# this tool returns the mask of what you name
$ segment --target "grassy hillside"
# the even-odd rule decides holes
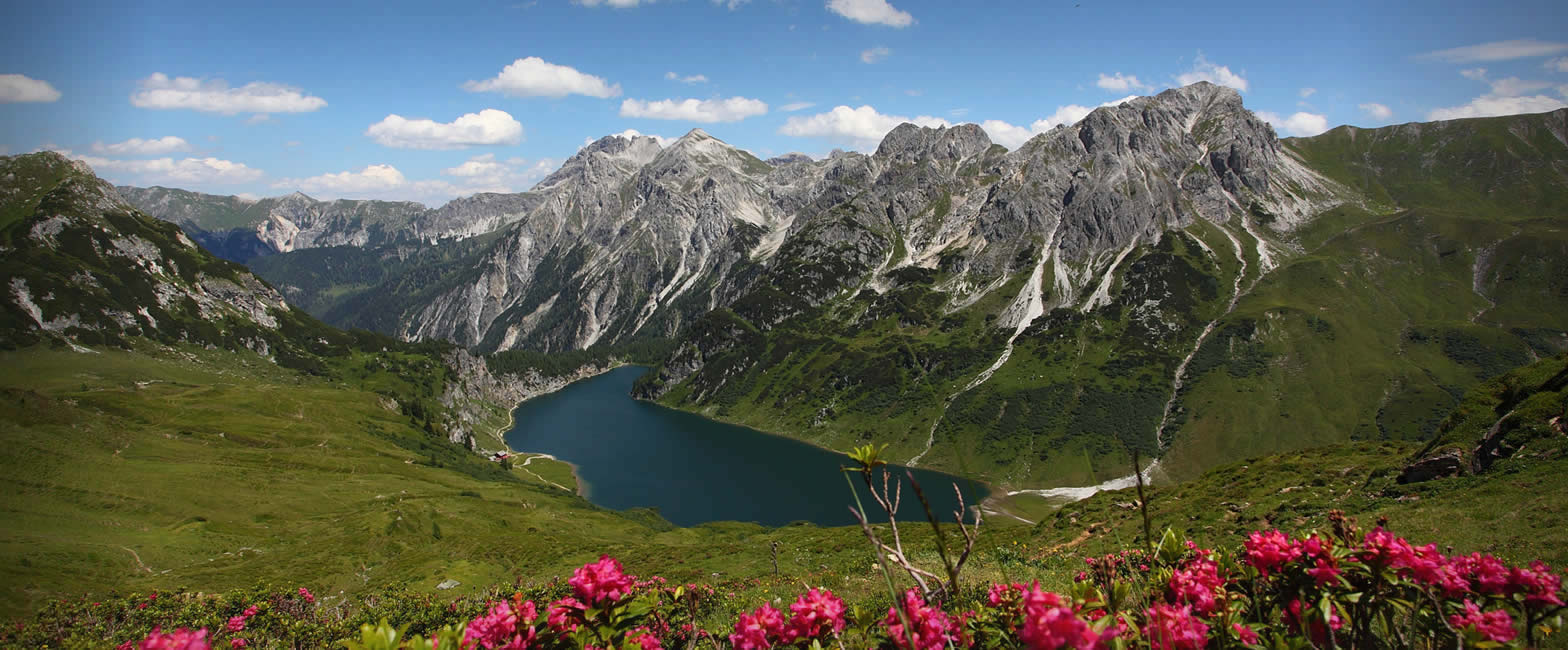
[[[132,612],[148,592],[227,592],[220,601],[241,608],[257,595],[310,587],[328,610],[338,637],[382,615],[425,626],[478,613],[475,598],[520,586],[539,597],[558,597],[564,587],[548,581],[606,552],[623,560],[631,572],[714,586],[716,597],[694,622],[724,633],[739,613],[776,597],[790,598],[806,584],[827,586],[865,612],[886,611],[886,587],[859,529],[721,523],[680,530],[645,512],[610,513],[525,474],[447,447],[427,448],[424,434],[387,407],[383,398],[259,362],[251,354],[147,345],[132,351],[77,352],[38,348],[0,353],[0,363],[18,371],[0,379],[1,515],[0,614],[25,620],[46,601],[81,596]],[[1367,528],[1380,522],[1413,540],[1437,542],[1446,553],[1488,552],[1514,564],[1540,558],[1559,566],[1568,560],[1564,505],[1568,438],[1557,432],[1479,474],[1410,486],[1396,483],[1399,463],[1420,446],[1399,441],[1358,443],[1245,460],[1214,469],[1187,484],[1149,488],[1153,530],[1172,529],[1203,544],[1233,549],[1238,533],[1276,527],[1297,533],[1327,529],[1331,510],[1342,510]],[[999,516],[988,520],[964,577],[968,585],[1040,579],[1049,590],[1068,591],[1086,558],[1145,544],[1133,489],[1104,493],[1050,512],[1030,527]],[[904,526],[904,544],[917,564],[939,566],[926,526]],[[88,609],[85,604],[51,607],[35,621],[52,635],[85,619],[62,619],[60,613]],[[1497,385],[1514,386],[1568,362],[1562,357],[1516,373]],[[1490,388],[1467,397],[1468,404],[1499,393]],[[434,586],[447,578],[463,583],[448,592]]]
[[[1219,461],[1353,440],[1432,441],[1440,423],[1467,390],[1515,366],[1568,349],[1568,144],[1568,110],[1545,114],[1404,125],[1371,130],[1341,127],[1317,137],[1290,139],[1286,144],[1323,172],[1366,193],[1371,211],[1351,206],[1324,217],[1297,234],[1302,249],[1256,285],[1195,359],[1178,406],[1179,427],[1165,466],[1178,478],[1190,478]]]
[[[1129,473],[1125,445],[1161,456],[1165,479],[1188,480],[1217,465],[1259,455],[1358,440],[1428,441],[1466,390],[1512,367],[1568,348],[1568,110],[1545,114],[1364,129],[1342,127],[1319,136],[1284,141],[1290,153],[1349,189],[1349,201],[1290,231],[1263,230],[1277,265],[1263,274],[1255,237],[1235,222],[1197,224],[1130,251],[1111,278],[1107,303],[1080,312],[1087,295],[1051,296],[1052,269],[1045,269],[1046,300],[1075,306],[1046,314],[1017,339],[1006,362],[983,382],[974,383],[1003,351],[1006,335],[994,322],[1022,287],[1032,259],[1015,259],[1010,280],[967,309],[946,313],[945,268],[899,270],[881,293],[868,288],[765,328],[789,299],[783,282],[713,314],[689,331],[669,365],[680,370],[701,350],[702,368],[676,385],[650,374],[646,388],[668,389],[662,403],[837,448],[867,442],[888,443],[892,457],[910,459],[933,443],[922,464],[1015,487],[1086,485]],[[1178,365],[1192,353],[1162,435],[1156,438]],[[1212,321],[1213,329],[1194,353],[1201,330]]]
[[[45,600],[71,594],[184,587],[209,591],[271,583],[309,582],[318,593],[359,592],[409,582],[423,591],[448,578],[465,583],[455,593],[472,593],[494,584],[558,574],[608,550],[673,576],[760,574],[767,564],[766,539],[787,537],[796,554],[819,542],[844,551],[822,556],[835,564],[865,555],[854,543],[859,531],[768,531],[754,525],[728,524],[678,530],[647,513],[608,512],[541,480],[568,481],[561,467],[516,464],[510,472],[457,446],[432,439],[379,394],[279,368],[250,354],[145,344],[132,351],[110,350],[89,353],[35,348],[1,353],[0,416],[0,494],[1,611],[12,616],[35,610]]]

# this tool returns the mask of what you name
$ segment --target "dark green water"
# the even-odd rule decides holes
[[[647,368],[623,367],[524,403],[515,410],[516,426],[505,435],[508,446],[521,452],[547,453],[578,466],[578,476],[588,485],[587,498],[600,506],[619,510],[637,507],[655,507],[664,518],[682,527],[719,520],[753,521],[767,525],[782,525],[801,520],[827,526],[856,523],[848,509],[854,502],[839,467],[850,462],[845,455],[786,438],[719,422],[630,398],[630,386]],[[915,475],[941,519],[950,521],[957,501],[951,485],[964,485],[966,503],[973,505],[985,494],[984,486],[935,472],[917,469]],[[905,485],[900,520],[925,520],[911,489]],[[876,513],[875,506],[862,489],[861,499]]]

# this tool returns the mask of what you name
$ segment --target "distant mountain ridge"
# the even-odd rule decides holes
[[[117,186],[118,193],[143,212],[180,225],[193,238],[222,258],[243,263],[264,255],[331,246],[373,247],[403,242],[433,241],[452,238],[460,239],[495,230],[516,220],[534,206],[533,195],[481,193],[457,199],[431,210],[418,203],[369,200],[318,201],[302,193],[252,200],[234,196],[213,195],[172,188]]]
[[[1563,230],[1568,173],[1563,123],[1567,112],[1367,129],[1343,127],[1313,138],[1281,139],[1228,88],[1201,83],[1099,109],[1007,152],[975,125],[895,128],[872,154],[838,152],[822,160],[760,160],[697,129],[664,147],[652,138],[611,136],[586,146],[528,194],[520,213],[463,230],[456,211],[447,238],[307,249],[252,260],[258,273],[332,322],[418,339],[448,339],[479,353],[512,349],[560,351],[677,337],[675,352],[636,389],[643,398],[838,448],[870,441],[889,443],[889,456],[1014,485],[1088,484],[1125,473],[1124,446],[1141,447],[1174,476],[1191,475],[1214,462],[1352,438],[1421,439],[1464,390],[1494,372],[1568,347]],[[1331,399],[1298,400],[1333,388]]]

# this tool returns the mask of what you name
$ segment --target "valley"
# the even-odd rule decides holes
[[[1568,111],[1358,129],[1281,140],[1230,88],[1202,82],[1100,108],[1008,150],[976,125],[894,127],[873,152],[763,160],[697,129],[673,141],[626,133],[591,141],[527,193],[475,195],[432,209],[413,203],[216,196],[166,188],[112,187],[83,162],[48,152],[0,158],[0,267],[6,292],[0,334],[4,612],[45,622],[15,634],[44,634],[73,597],[160,591],[199,595],[305,582],[340,609],[311,633],[342,639],[386,603],[451,601],[447,614],[420,614],[419,631],[515,590],[561,590],[558,577],[608,552],[637,570],[732,593],[696,623],[721,630],[756,601],[810,579],[880,609],[903,551],[868,553],[867,537],[894,530],[884,523],[859,527],[847,508],[875,500],[857,485],[851,455],[915,470],[941,529],[903,489],[898,542],[917,564],[941,568],[968,531],[955,529],[946,485],[959,482],[985,541],[964,551],[970,585],[1030,579],[1070,585],[1086,557],[1160,542],[1158,530],[1213,545],[1257,529],[1325,530],[1351,517],[1516,562],[1563,562],[1564,368],[1568,355]],[[118,632],[83,632],[87,648]]]

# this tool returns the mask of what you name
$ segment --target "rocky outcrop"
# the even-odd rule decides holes
[[[224,209],[244,208],[263,246],[279,251],[338,244],[373,246],[399,236],[429,241],[497,233],[437,285],[418,283],[419,296],[404,298],[409,282],[387,283],[388,300],[363,301],[396,312],[394,334],[407,339],[447,339],[480,352],[521,348],[551,351],[675,334],[713,308],[730,306],[744,321],[765,329],[841,295],[888,289],[887,275],[905,267],[943,268],[949,310],[972,304],[1016,274],[1049,267],[1053,286],[1022,297],[999,325],[1007,328],[1050,308],[1078,303],[1085,288],[1100,284],[1120,252],[1203,218],[1252,232],[1262,265],[1270,266],[1279,236],[1340,200],[1340,188],[1304,167],[1232,89],[1201,83],[1099,109],[1075,125],[1056,128],[1009,153],[973,124],[934,129],[905,124],[889,132],[874,154],[836,152],[821,161],[795,154],[764,162],[697,129],[664,147],[655,138],[610,136],[589,144],[526,194],[469,196],[432,211],[379,202],[313,202],[299,194]],[[152,193],[145,200],[184,223],[213,222],[184,203]]]
[[[400,334],[410,339],[443,338],[484,351],[525,347],[547,351],[580,348],[647,335],[669,336],[694,317],[732,299],[745,280],[734,277],[753,261],[757,247],[788,226],[782,204],[790,193],[768,191],[769,165],[696,129],[663,148],[653,138],[610,136],[587,146],[532,191],[542,198],[535,209],[504,233],[480,258],[471,275],[407,313]]]
[[[452,443],[462,443],[468,439],[486,440],[474,444],[489,447],[504,446],[504,435],[511,425],[510,411],[521,402],[562,389],[568,384],[600,374],[622,365],[614,360],[601,364],[588,364],[564,375],[547,376],[533,369],[521,374],[493,373],[484,360],[460,348],[447,353],[444,360],[453,373],[453,379],[446,382],[445,390],[440,399],[442,405],[450,409],[451,419],[444,426]]]
[[[1022,273],[1051,279],[1027,282],[995,324],[1019,331],[1037,316],[1059,307],[1089,308],[1104,301],[1118,263],[1134,246],[1156,244],[1167,231],[1185,228],[1201,219],[1251,234],[1261,266],[1269,267],[1291,230],[1344,199],[1345,189],[1306,168],[1279,142],[1272,128],[1245,109],[1238,94],[1229,88],[1202,83],[1098,109],[1078,123],[1038,135],[1011,153],[992,143],[980,127],[925,128],[905,123],[888,134],[872,156],[838,153],[824,161],[791,164],[768,178],[792,181],[788,235],[764,262],[765,274],[729,307],[745,322],[763,330],[828,301],[866,291],[883,292],[897,285],[889,276],[907,267],[942,271],[948,311],[963,309]],[[688,334],[691,345],[670,361],[662,381],[644,386],[643,396],[655,398],[692,373],[714,352]]]
[[[1458,476],[1465,474],[1468,468],[1463,453],[1455,449],[1451,449],[1418,460],[1404,467],[1397,479],[1399,483],[1404,484],[1425,482],[1436,479]]]
[[[515,222],[537,206],[542,198],[529,193],[509,194],[481,193],[454,200],[432,210],[418,203],[365,200],[319,201],[299,192],[256,200],[233,196],[221,196],[161,187],[141,188],[125,186],[116,189],[127,201],[145,213],[178,224],[199,243],[224,259],[245,262],[257,256],[314,248],[337,246],[376,247],[408,242],[434,242],[446,239],[463,239],[494,231]]]
[[[6,317],[0,331],[0,339],[15,346],[49,338],[85,343],[119,343],[132,336],[213,346],[248,348],[271,358],[287,337],[279,331],[282,321],[295,315],[280,293],[241,267],[212,257],[173,225],[146,217],[121,198],[112,186],[93,175],[84,164],[47,152],[0,159],[0,171],[7,210],[20,218],[7,226],[3,239],[10,244],[3,261]]]

